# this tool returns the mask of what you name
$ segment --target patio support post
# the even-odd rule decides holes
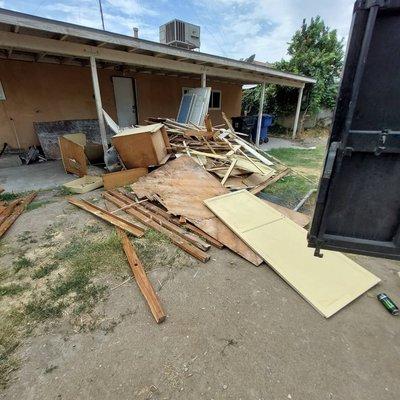
[[[201,76],[201,87],[204,87],[202,88],[206,87],[206,74],[204,71]]]
[[[303,85],[299,90],[298,100],[297,105],[294,123],[292,136],[292,140],[294,140],[296,138],[298,127],[299,118],[300,114],[302,100],[304,87]]]
[[[94,56],[90,56],[90,61],[92,80],[97,112],[101,138],[104,154],[108,151],[108,144],[104,119],[103,112],[101,97],[96,64],[96,60]]]
[[[265,94],[265,82],[263,82],[262,85],[260,99],[259,110],[257,126],[256,137],[256,146],[259,147],[260,143],[260,137],[262,121],[263,110]]]

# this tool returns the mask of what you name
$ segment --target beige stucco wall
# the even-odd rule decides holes
[[[38,144],[38,140],[33,130],[33,122],[75,119],[88,119],[97,117],[89,68],[50,64],[3,60],[0,63],[0,77],[7,99],[0,102],[0,147],[5,141],[13,147],[17,147],[17,141],[15,136],[17,133],[21,147],[26,148],[31,145]],[[183,87],[198,87],[201,81],[188,79],[145,74],[123,74],[135,78],[139,123],[144,123],[145,119],[151,116],[166,117],[176,117],[178,110]],[[207,81],[214,88],[222,91],[222,109],[228,117],[240,114],[241,104],[241,85],[223,84]],[[112,77],[124,75],[113,70],[99,70],[99,78],[103,104],[104,109],[116,120],[116,113],[112,81]],[[210,114],[214,124],[222,123],[221,112],[211,110]]]

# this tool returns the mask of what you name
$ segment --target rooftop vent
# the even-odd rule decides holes
[[[192,50],[200,47],[200,26],[195,25],[182,21],[176,19],[160,26],[160,42],[166,44],[177,47]]]

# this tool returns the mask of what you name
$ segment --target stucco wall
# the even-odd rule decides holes
[[[33,122],[73,119],[97,118],[89,68],[39,63],[5,60],[1,60],[0,65],[0,77],[7,99],[0,102],[0,147],[5,141],[13,147],[17,147],[17,141],[15,135],[17,133],[21,147],[26,148],[31,145],[38,144],[38,140],[33,130]],[[194,80],[145,74],[123,74],[135,78],[139,123],[144,123],[145,119],[151,116],[166,117],[176,117],[182,92],[182,87],[199,87],[199,80]],[[241,85],[236,85],[207,82],[213,89],[222,90],[222,109],[228,116],[239,115],[241,106]],[[114,70],[99,70],[99,78],[103,104],[104,109],[116,120],[116,113],[112,80],[112,76],[123,76]],[[214,124],[222,123],[221,111],[209,111]]]

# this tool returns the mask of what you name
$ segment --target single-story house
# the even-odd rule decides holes
[[[102,108],[121,126],[144,123],[148,117],[176,117],[184,88],[207,86],[212,88],[210,115],[214,124],[222,123],[221,110],[229,117],[240,115],[242,84],[278,84],[299,88],[299,108],[304,85],[316,82],[310,78],[276,70],[268,66],[221,57],[175,47],[138,38],[0,9],[0,146],[5,142],[14,148],[25,148],[39,143],[33,124],[39,122],[90,119],[97,119],[104,146],[105,129]]]

